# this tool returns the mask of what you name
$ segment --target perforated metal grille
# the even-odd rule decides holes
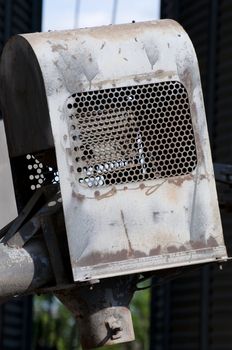
[[[187,93],[186,89],[181,83],[173,81],[159,83],[85,92],[73,94],[68,100],[67,104],[69,129],[71,142],[74,169],[79,182],[89,187],[136,182],[146,180],[178,176],[191,173],[196,166],[196,150]]]
[[[27,163],[28,175],[30,182],[30,188],[33,192],[34,191],[42,187],[51,183],[55,184],[60,182],[59,181],[59,175],[56,169],[54,169],[51,167],[46,166],[33,155],[29,154],[26,157]]]

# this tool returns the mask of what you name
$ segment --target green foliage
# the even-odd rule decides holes
[[[63,350],[76,350],[81,348],[78,341],[77,329],[75,320],[71,313],[59,302],[57,298],[56,298],[51,295],[46,295],[42,296],[36,296],[34,299],[34,335],[33,348],[34,350],[46,348],[46,349]]]
[[[149,348],[149,344],[150,310],[150,289],[147,289],[143,291],[137,291],[134,297],[131,305],[131,309],[134,327],[136,338],[136,340],[139,344],[139,348],[142,349],[146,350]]]

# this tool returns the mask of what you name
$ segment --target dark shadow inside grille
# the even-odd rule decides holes
[[[150,84],[78,93],[71,95],[67,102],[68,120],[72,151],[73,163],[79,183],[84,184],[89,187],[93,187],[136,182],[147,180],[185,175],[190,173],[196,168],[196,150],[188,98],[186,88],[179,82],[171,81],[154,84]]]

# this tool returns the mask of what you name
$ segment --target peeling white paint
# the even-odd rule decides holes
[[[41,68],[46,88],[57,157],[63,203],[74,279],[81,280],[113,276],[117,275],[213,261],[226,258],[226,250],[224,244],[216,194],[206,123],[197,59],[191,41],[180,25],[170,20],[149,22],[69,31],[23,35],[34,50]],[[181,82],[187,89],[197,152],[198,161],[196,169],[188,176],[145,181],[141,183],[132,183],[99,188],[97,195],[95,189],[81,186],[73,174],[74,166],[71,154],[71,144],[69,136],[66,107],[68,97],[73,93],[118,87],[158,83],[171,80]]]

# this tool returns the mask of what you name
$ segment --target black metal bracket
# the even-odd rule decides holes
[[[215,181],[216,179],[217,185],[218,197],[220,208],[221,209],[228,211],[232,211],[232,165],[228,164],[226,164],[214,163]]]
[[[0,243],[16,248],[22,248],[32,239],[38,236],[42,236],[45,242],[56,282],[57,285],[63,285],[73,283],[71,269],[68,246],[64,219],[62,201],[59,186],[60,185],[55,184],[43,187],[36,192],[16,219],[5,227],[0,232]]]

